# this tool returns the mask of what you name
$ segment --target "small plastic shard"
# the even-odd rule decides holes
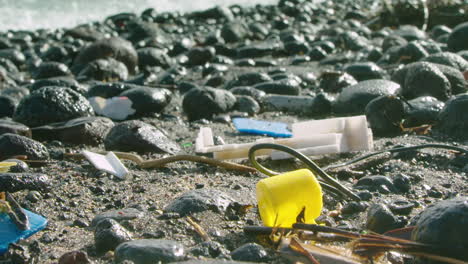
[[[0,172],[7,172],[9,171],[11,167],[18,165],[16,162],[0,162]]]
[[[124,180],[129,171],[120,160],[113,152],[109,152],[107,155],[103,155],[89,151],[83,150],[82,153],[86,158],[96,169],[104,171],[116,176]]]
[[[283,137],[287,138],[293,135],[289,129],[287,123],[275,122],[264,121],[260,120],[256,120],[248,118],[234,118],[232,120],[234,125],[239,132],[254,134],[265,135],[273,137]]]
[[[129,116],[133,115],[137,111],[132,108],[132,101],[128,97],[122,96],[117,97],[113,97],[108,99],[100,97],[92,97],[88,99],[95,112],[100,115],[116,120],[125,120]]]
[[[0,255],[7,252],[8,248],[11,243],[15,243],[22,239],[25,239],[40,231],[46,227],[47,223],[47,219],[41,216],[24,209],[23,209],[27,216],[29,220],[29,229],[25,230],[20,230],[7,214],[5,213],[0,214]]]

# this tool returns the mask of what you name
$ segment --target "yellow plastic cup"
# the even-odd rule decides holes
[[[323,204],[322,199],[322,193],[321,186],[312,172],[307,169],[302,169],[260,180],[256,186],[256,192],[259,211],[264,225],[270,227],[292,227],[292,224],[296,223],[299,215],[303,212],[303,222],[309,224],[315,224],[315,219],[320,216]]]

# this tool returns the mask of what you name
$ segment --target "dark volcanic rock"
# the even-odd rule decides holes
[[[254,86],[254,88],[271,94],[292,95],[299,95],[301,90],[300,83],[295,79],[281,79],[283,80],[274,81],[270,82],[260,83]]]
[[[439,114],[438,119],[437,130],[450,136],[456,138],[464,140],[468,139],[468,133],[466,133],[468,126],[468,114],[466,110],[468,106],[468,94],[464,93],[456,96],[450,100],[446,102],[445,106]]]
[[[8,96],[1,96],[0,94],[0,118],[7,117],[12,117],[15,111],[18,104],[18,102],[15,98]]]
[[[347,73],[346,72],[336,71],[330,72],[332,71],[325,71],[320,77],[320,88],[329,93],[337,93],[341,92],[344,88],[358,83],[354,77]]]
[[[412,239],[418,242],[437,245],[441,247],[432,252],[434,253],[464,261],[468,261],[468,253],[466,249],[468,246],[468,240],[466,239],[468,235],[468,230],[466,227],[468,223],[468,201],[467,197],[460,197],[449,200],[441,201],[429,207],[420,215],[412,234]],[[423,263],[440,263],[442,262],[430,261],[425,258]]]
[[[441,111],[445,104],[433,97],[427,96],[419,97],[408,101],[407,104],[404,104],[405,110],[405,116],[404,127],[414,127],[426,124],[434,124],[437,122],[439,113]]]
[[[169,240],[157,239],[144,239],[140,240],[136,240],[124,243],[118,246],[115,251],[115,263],[121,263],[127,260],[140,264],[151,264],[160,262],[165,263],[173,262],[183,260],[186,254],[184,246],[178,242]]]
[[[371,176],[367,176],[360,178],[356,184],[356,187],[362,189],[366,189],[370,191],[376,191],[387,194],[391,192],[395,191],[394,185],[391,179],[385,176],[379,175],[375,175]]]
[[[355,114],[364,113],[365,108],[370,101],[380,96],[385,95],[394,95],[401,86],[396,83],[391,81],[383,80],[367,80],[348,87],[344,88],[337,98],[334,105],[334,111],[341,114]]]
[[[257,100],[261,100],[266,94],[265,92],[254,88],[249,86],[241,86],[239,87],[235,87],[230,90],[234,95],[243,95],[250,96],[255,99]]]
[[[468,22],[465,22],[455,27],[449,36],[447,44],[450,50],[455,52],[463,50],[468,50]]]
[[[183,99],[183,109],[186,114],[191,121],[201,119],[203,118],[210,119],[216,114],[225,113],[229,111],[234,107],[236,100],[235,96],[231,92],[224,90],[207,87],[202,88],[198,88],[192,89],[186,93]]]
[[[112,38],[99,40],[88,46],[82,49],[75,59],[73,64],[72,71],[76,74],[80,72],[88,63],[95,60],[100,59],[111,57],[115,59],[124,63],[131,74],[134,73],[138,64],[138,58],[136,50],[133,47],[131,43],[121,38],[114,37]]]
[[[91,260],[88,257],[87,253],[84,251],[71,251],[62,255],[59,259],[58,264],[92,264]]]
[[[103,142],[104,139],[107,134],[114,125],[114,123],[110,119],[103,117],[82,117],[63,122],[49,124],[44,126],[36,127],[32,129],[34,137],[34,139],[41,140],[59,140],[63,142],[76,144],[97,145]]]
[[[43,174],[33,173],[0,173],[0,191],[12,192],[11,193],[23,190],[36,190],[41,191],[50,189],[51,183],[47,175]]]
[[[141,116],[142,115],[147,115],[155,113],[159,113],[168,105],[171,100],[172,93],[167,89],[161,88],[141,87],[138,87],[127,90],[120,94],[120,96],[125,96],[129,98],[132,102],[132,106],[136,111],[135,115]]]
[[[110,250],[114,250],[117,246],[124,242],[131,241],[132,237],[130,233],[122,226],[116,221],[112,219],[104,219],[97,224],[94,233],[95,247],[97,251],[102,253],[106,252]]]
[[[456,68],[457,69],[463,72],[463,71],[468,70],[468,63],[464,58],[459,55],[455,53],[447,52],[442,52],[440,53],[432,54],[422,59],[421,61],[425,61],[440,64],[445,65]]]
[[[20,100],[25,96],[29,95],[30,93],[30,92],[27,88],[21,87],[10,87],[0,90],[0,95],[12,97],[18,100],[18,101]]]
[[[231,256],[233,260],[243,261],[254,262],[263,262],[267,260],[268,255],[266,251],[261,245],[254,243],[247,243],[249,244],[245,244],[231,252]]]
[[[212,210],[217,212],[221,212],[225,211],[228,206],[234,200],[224,192],[214,189],[197,189],[185,193],[178,197],[165,207],[164,211],[166,212],[177,213],[181,216],[183,216],[194,213],[208,210]]]
[[[91,226],[94,226],[104,219],[112,219],[118,222],[126,220],[130,220],[139,218],[143,217],[144,213],[135,208],[124,208],[126,209],[107,211],[99,214],[94,217],[91,223]]]
[[[241,74],[226,84],[226,89],[230,89],[236,87],[252,86],[261,83],[269,82],[273,80],[270,76],[265,73],[255,72],[250,72],[248,73]]]
[[[107,150],[130,151],[135,151],[141,153],[151,152],[160,153],[167,153],[174,154],[180,151],[180,147],[174,142],[168,138],[165,134],[155,127],[142,121],[132,120],[120,123],[112,128],[106,137],[104,142]]]
[[[440,100],[444,101],[448,99],[451,95],[451,84],[445,76],[434,64],[430,63],[417,63],[408,68],[408,70],[401,92],[402,96],[408,99],[412,99],[421,96],[432,96]]]
[[[84,95],[85,94],[87,90],[86,90],[85,86],[81,85],[74,79],[70,77],[54,77],[56,78],[51,78],[39,80],[36,80],[29,88],[31,92],[35,91],[41,88],[49,86],[58,87],[64,87],[69,88],[79,93]]]
[[[379,67],[379,66],[372,62],[366,62],[364,63],[356,63],[350,64],[344,68],[344,71],[354,77],[358,82],[361,81],[373,79],[384,79],[386,75],[385,71]]]
[[[366,228],[374,232],[379,233],[383,233],[393,229],[398,228],[398,219],[390,210],[386,205],[378,204],[374,204],[369,207],[367,217]]]
[[[368,103],[365,109],[365,114],[367,118],[369,124],[374,134],[378,136],[387,135],[394,135],[401,132],[400,124],[403,120],[405,116],[404,106],[403,101],[395,96],[381,96],[374,99]]]
[[[109,98],[114,97],[119,95],[123,92],[130,89],[135,88],[142,87],[136,85],[127,83],[119,82],[106,83],[102,82],[98,82],[90,87],[87,93],[87,97],[93,97],[97,96],[105,98]]]
[[[187,52],[188,61],[187,64],[192,66],[197,65],[202,65],[213,60],[214,57],[216,52],[214,48],[210,47],[206,47],[204,48],[200,47],[196,47]]]
[[[144,48],[137,50],[138,55],[139,67],[142,69],[148,66],[150,67],[159,66],[165,69],[169,67],[170,67],[171,62],[172,64],[171,59],[164,50],[151,47],[146,47],[148,48]]]
[[[23,99],[18,106],[13,118],[17,121],[33,127],[56,122],[66,121],[75,118],[88,116],[92,116],[94,112],[91,106],[86,98],[74,91],[68,88],[44,87],[32,93],[24,98]]]
[[[104,59],[98,59],[89,63],[79,72],[78,77],[79,80],[86,80],[90,79],[94,80],[110,82],[117,81],[126,80],[128,77],[128,70],[125,64],[112,58],[108,58]]]
[[[32,77],[35,79],[42,79],[61,76],[71,76],[71,72],[68,67],[68,66],[62,63],[56,62],[44,62],[39,65],[39,66],[34,72]]]
[[[12,156],[19,155],[25,155],[31,160],[45,160],[49,158],[49,153],[47,148],[41,143],[27,137],[21,136],[19,135],[6,133],[0,136],[0,150],[1,148],[0,156],[0,160],[8,158]]]
[[[0,135],[7,133],[17,134],[22,136],[29,137],[29,139],[32,135],[31,133],[31,129],[23,124],[15,122],[10,120],[4,119],[0,119]]]
[[[257,101],[250,96],[244,96],[236,96],[236,103],[234,107],[237,111],[244,112],[251,114],[255,114],[259,112],[260,110],[260,106]]]

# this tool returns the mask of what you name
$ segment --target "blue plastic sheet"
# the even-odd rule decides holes
[[[30,228],[27,230],[19,230],[15,224],[6,213],[0,213],[0,255],[5,253],[8,250],[9,244],[14,243],[22,239],[25,239],[45,228],[47,224],[47,219],[39,215],[33,213],[27,210],[23,209],[28,217],[29,219]]]
[[[264,121],[247,118],[234,118],[233,123],[237,130],[240,132],[255,134],[265,135],[273,137],[292,137],[292,134],[288,128],[288,123],[274,122]]]

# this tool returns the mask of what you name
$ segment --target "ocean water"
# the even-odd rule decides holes
[[[276,4],[278,0],[0,0],[0,31],[13,30],[27,30],[43,28],[69,28],[84,23],[94,21],[99,21],[108,16],[114,14],[121,12],[135,12],[138,14],[147,8],[152,7],[161,12],[166,11],[177,11],[184,12],[207,9],[216,5],[223,6],[228,6],[234,4],[238,4],[246,6],[258,4]]]

